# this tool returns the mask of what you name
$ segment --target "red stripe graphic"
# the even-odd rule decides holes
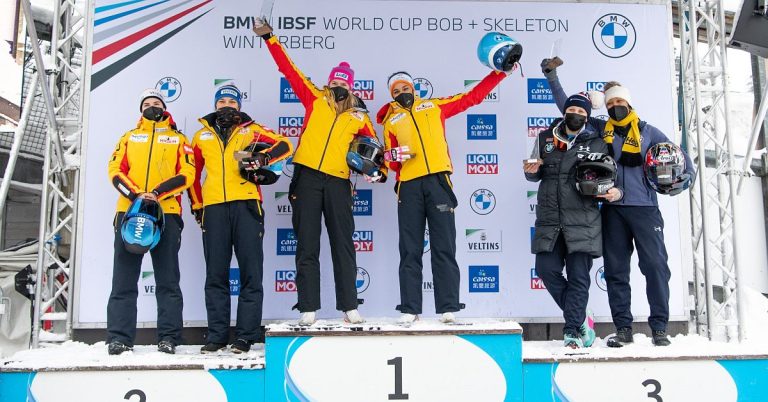
[[[144,29],[103,47],[94,51],[93,54],[93,64],[96,64],[114,54],[144,38],[179,19],[189,14],[214,0],[207,0],[199,4],[179,13],[157,23]]]

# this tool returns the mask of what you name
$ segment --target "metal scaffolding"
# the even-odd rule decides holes
[[[734,200],[736,195],[735,176],[740,174],[735,162],[729,127],[729,88],[727,70],[725,9],[722,0],[678,0],[679,36],[681,40],[681,76],[684,111],[684,130],[688,152],[697,165],[698,177],[690,192],[693,249],[695,310],[692,318],[697,332],[712,339],[743,340],[743,295],[735,249],[737,231],[734,213]],[[714,152],[716,166],[707,168],[705,155]],[[706,33],[704,40],[697,43],[697,37],[700,30]],[[722,289],[722,300],[716,300],[715,289]]]

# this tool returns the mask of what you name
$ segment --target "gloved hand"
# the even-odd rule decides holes
[[[254,171],[260,168],[260,167],[268,165],[271,158],[268,154],[262,153],[254,153],[251,157],[243,158],[240,162],[240,168],[244,169],[247,171]]]
[[[269,23],[262,18],[258,17],[254,19],[252,30],[255,33],[265,40],[268,40],[272,35],[273,30]]]
[[[376,171],[371,175],[363,175],[365,179],[368,183],[375,183],[379,181],[384,177],[382,173],[380,171]]]
[[[193,209],[192,212],[196,221],[198,225],[202,227],[203,209],[201,208],[197,209]]]
[[[545,76],[548,80],[552,80],[557,78],[557,73],[556,68],[563,64],[563,60],[556,56],[552,59],[546,58],[542,60],[541,65],[542,71]]]
[[[667,195],[673,196],[677,195],[687,189],[691,186],[693,182],[693,178],[687,173],[682,173],[678,178],[678,182],[673,185],[671,190]]]
[[[410,153],[410,148],[406,145],[404,145],[399,147],[391,148],[385,151],[384,157],[387,162],[403,162],[413,157],[413,153]]]

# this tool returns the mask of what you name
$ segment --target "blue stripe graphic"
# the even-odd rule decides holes
[[[107,11],[129,5],[137,3],[144,1],[148,1],[146,0],[132,0],[130,1],[125,1],[125,2],[108,5],[95,8],[95,13],[98,13]]]
[[[95,21],[94,26],[98,26],[105,23],[121,18],[125,16],[130,15],[135,13],[158,5],[169,1],[171,0],[164,0],[152,4],[135,9],[127,11],[110,16],[99,19]]]

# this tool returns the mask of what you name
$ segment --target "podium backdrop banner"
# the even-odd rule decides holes
[[[331,67],[347,60],[355,71],[354,91],[364,100],[374,121],[376,112],[391,99],[386,84],[389,74],[405,69],[415,78],[416,89],[421,97],[444,97],[467,91],[490,71],[477,59],[476,48],[481,37],[489,31],[503,31],[524,45],[522,69],[510,75],[477,106],[446,121],[446,132],[454,168],[452,179],[459,204],[456,210],[457,258],[461,273],[461,301],[467,305],[462,317],[512,317],[525,321],[561,319],[561,313],[535,274],[530,245],[535,216],[537,183],[526,182],[521,163],[530,153],[535,135],[560,115],[539,66],[541,59],[556,54],[566,62],[558,71],[567,93],[603,88],[605,81],[618,80],[632,91],[633,104],[641,117],[675,138],[670,15],[666,5],[637,4],[422,1],[339,1],[277,0],[270,22],[297,66],[318,86],[324,85]],[[76,327],[103,326],[111,284],[114,231],[112,224],[118,195],[107,177],[107,161],[120,136],[137,125],[140,91],[151,87],[163,91],[178,127],[190,138],[201,126],[197,119],[213,111],[215,87],[233,81],[244,93],[243,110],[261,123],[298,142],[305,112],[259,38],[251,32],[252,16],[259,14],[261,1],[209,0],[169,0],[157,2],[95,1],[90,106],[88,113],[82,227],[78,269]],[[359,297],[365,301],[360,308],[364,317],[394,316],[399,302],[397,204],[393,181],[373,185],[353,176],[357,191],[354,205]],[[287,165],[279,182],[262,188],[265,217],[264,254],[264,319],[295,319],[295,240],[291,226],[291,207],[286,196],[293,165]],[[187,194],[183,194],[184,220],[180,258],[185,321],[198,326],[206,320],[204,297],[205,267],[200,230],[190,213]],[[672,274],[670,309],[672,317],[685,316],[677,200],[659,196],[666,223],[664,231]],[[156,319],[153,270],[147,255],[139,281],[138,320],[150,327]],[[322,317],[336,317],[330,248],[324,229],[322,243]],[[593,263],[589,307],[600,317],[610,318],[601,259]],[[640,318],[648,315],[644,280],[633,257],[633,313]],[[431,316],[434,310],[428,229],[424,241],[424,313]],[[239,290],[237,262],[233,257],[231,287],[233,305]],[[605,108],[593,110],[593,116],[607,116]]]

